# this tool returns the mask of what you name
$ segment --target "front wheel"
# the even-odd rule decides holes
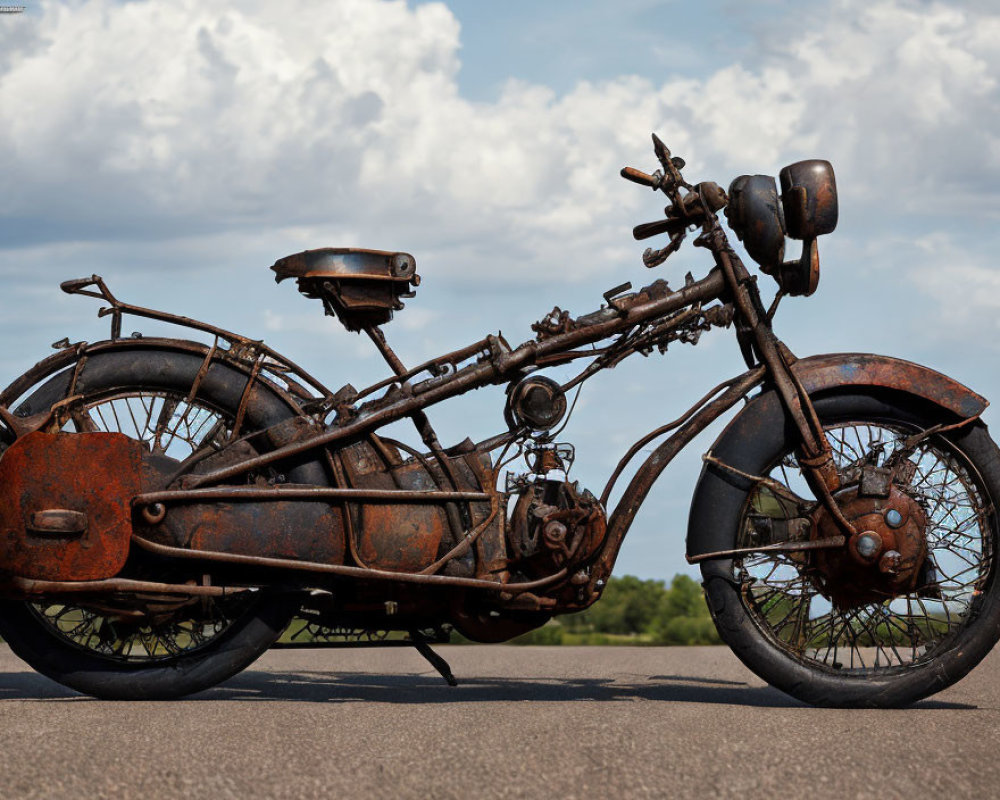
[[[702,564],[706,596],[721,637],[750,669],[770,684],[809,704],[837,707],[896,707],[910,704],[958,681],[986,656],[1000,635],[1000,583],[997,579],[997,553],[1000,536],[996,506],[1000,498],[1000,452],[979,421],[914,442],[916,433],[955,421],[939,409],[894,393],[851,391],[813,400],[845,485],[839,497],[851,497],[856,505],[879,504],[864,497],[859,482],[864,469],[893,466],[897,486],[917,515],[926,515],[926,549],[918,548],[919,561],[906,585],[891,584],[876,563],[867,569],[857,567],[845,551],[762,552]],[[795,455],[795,432],[778,417],[750,437],[728,437],[728,445],[716,449],[721,461],[744,472],[742,479],[718,466],[707,466],[692,508],[692,524],[710,518],[728,534],[732,549],[803,535],[818,511],[794,497],[810,497]],[[767,477],[792,490],[786,494],[773,483],[745,481],[747,474]]]

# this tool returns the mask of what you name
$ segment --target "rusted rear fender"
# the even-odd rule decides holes
[[[43,382],[78,362],[83,358],[106,353],[132,353],[140,356],[149,352],[164,352],[193,354],[205,358],[210,348],[203,343],[177,339],[144,337],[101,341],[89,344],[84,342],[64,348],[42,360],[16,379],[0,393],[0,405],[13,410],[18,400]],[[289,392],[260,374],[257,379],[266,382],[273,393],[294,413],[301,403]],[[234,358],[226,362],[232,370],[248,375],[251,371],[251,365],[237,362]]]
[[[954,421],[972,418],[982,413],[988,405],[987,400],[955,380],[928,368],[904,360],[868,354],[831,354],[802,359],[791,368],[809,395],[817,400],[839,394],[863,392],[878,395],[907,396],[918,402],[946,410],[945,418]],[[783,437],[782,431],[790,424],[777,391],[762,391],[735,416],[712,445],[710,451],[715,458],[732,467],[753,473],[750,454],[759,438]],[[734,492],[744,495],[751,490],[750,480],[705,465],[693,495],[687,537],[687,554],[693,556],[732,547],[733,533],[721,522],[721,494]]]

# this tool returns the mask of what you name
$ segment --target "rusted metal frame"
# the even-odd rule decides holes
[[[164,452],[174,439],[180,426],[186,424],[189,415],[202,383],[210,368],[218,349],[218,338],[216,338],[206,354],[202,362],[185,399],[184,410],[180,420],[174,429],[174,433],[166,444],[161,445]]]
[[[520,428],[513,431],[507,431],[485,439],[474,445],[474,451],[478,453],[487,453],[499,447],[506,445],[523,436],[525,432],[525,428]]]
[[[577,375],[559,387],[566,392],[578,386],[600,371],[613,368],[630,356],[643,351],[647,347],[651,349],[657,345],[656,340],[703,314],[700,301],[691,307],[677,312],[662,320],[653,320],[649,329],[640,327],[626,331],[614,342],[596,353],[597,358]]]
[[[458,364],[472,357],[489,351],[489,338],[484,338],[478,342],[428,361],[406,370],[402,374],[398,374],[378,382],[357,392],[357,400],[396,383],[400,383],[409,380],[426,371],[432,371],[436,368],[443,368],[445,364],[457,368]]]
[[[697,564],[708,560],[720,558],[729,558],[760,553],[783,552],[794,552],[823,549],[833,549],[843,547],[848,539],[842,535],[836,535],[828,538],[795,542],[781,542],[753,547],[737,548],[717,551],[691,556],[684,556],[689,564]]]
[[[16,435],[21,435],[32,430],[39,430],[54,423],[55,427],[61,427],[73,414],[72,406],[82,399],[82,395],[77,394],[76,389],[80,376],[87,361],[87,356],[84,352],[77,361],[74,367],[66,393],[66,397],[55,403],[45,412],[33,416],[31,420],[20,420],[12,414],[8,420]]]
[[[761,358],[802,438],[804,447],[812,457],[829,448],[820,444],[810,422],[806,417],[802,403],[787,366],[778,351],[776,337],[768,324],[759,317],[751,299],[747,285],[752,279],[737,255],[731,251],[719,223],[717,219],[706,234],[717,263],[725,274],[739,312],[749,326]]]
[[[447,560],[453,558],[455,553],[469,535],[459,516],[457,507],[452,503],[445,503],[444,509],[454,540],[458,543],[448,555]],[[442,482],[437,474],[436,469],[426,457],[414,448],[400,441],[386,438],[380,441],[394,446],[411,456],[420,464],[435,483],[439,487]],[[470,523],[473,518],[472,507],[470,503],[467,507]],[[494,489],[489,495],[491,499],[497,494]],[[481,531],[476,533],[474,541],[478,540]],[[458,555],[463,555],[466,550],[462,549]]]
[[[434,562],[421,570],[421,574],[435,574],[452,560],[463,556],[469,549],[477,543],[481,535],[489,526],[497,516],[500,506],[499,493],[494,492],[490,500],[491,504],[491,512],[484,521],[466,533],[454,547]],[[477,552],[477,565],[483,562],[481,553]]]
[[[544,578],[526,582],[506,583],[477,579],[372,569],[289,559],[242,555],[216,551],[194,550],[158,544],[133,534],[132,542],[146,551],[166,557],[190,559],[268,568],[282,569],[363,579],[440,586],[462,587],[516,595],[558,583],[568,578],[568,570],[564,568]]]
[[[146,505],[154,503],[195,503],[211,500],[244,501],[323,500],[342,502],[351,501],[361,501],[385,503],[489,502],[495,495],[485,492],[416,490],[277,486],[270,488],[260,488],[252,486],[223,486],[192,489],[160,490],[138,494],[133,499],[134,505]]]
[[[351,557],[358,566],[366,569],[371,567],[361,558],[357,532],[352,515],[353,510],[349,503],[345,502],[342,507],[348,549]],[[349,487],[349,481],[346,466],[341,456],[327,448],[325,452],[328,464],[338,484],[342,487]]]
[[[208,371],[214,358],[218,348],[218,338],[214,338],[213,343],[209,349],[195,377],[193,384],[186,401],[184,415],[181,422],[186,421],[187,413],[201,383]],[[154,433],[153,442],[162,447],[164,451],[167,447],[162,444],[162,438],[166,425],[170,422],[169,418],[162,418],[158,420]]]
[[[727,464],[709,453],[702,455],[703,461],[725,471],[765,487],[775,494],[780,495],[799,506],[813,504],[799,496],[793,491],[779,481],[766,476],[754,475]]]
[[[39,580],[16,577],[12,577],[0,584],[0,588],[9,586],[28,594],[104,593],[109,592],[144,592],[164,594],[177,594],[207,597],[223,597],[246,592],[248,588],[223,586],[174,584],[117,578],[87,581],[71,581]]]
[[[560,387],[563,392],[567,392],[584,382],[602,370],[612,368],[627,356],[634,354],[637,350],[619,347],[622,343],[627,341],[634,332],[630,330],[624,332],[615,342],[603,349],[599,355],[579,373]]]
[[[120,340],[121,319],[124,314],[159,321],[204,332],[234,344],[252,347],[290,372],[303,380],[325,398],[332,396],[330,390],[298,364],[270,348],[262,342],[205,322],[184,316],[124,303],[113,296],[100,276],[95,275],[84,285],[95,284],[101,289],[100,293],[70,285],[80,282],[68,281],[62,284],[63,290],[71,294],[77,294],[104,300],[111,304],[111,308],[103,308],[98,311],[98,317],[113,315],[112,328],[112,340]],[[117,319],[117,330],[114,328]]]
[[[413,458],[428,472],[435,481],[437,481],[437,477],[433,475],[433,467],[427,459],[424,454],[420,453],[417,449],[398,440],[385,437],[380,440],[397,448]]]
[[[703,406],[671,436],[657,447],[641,465],[629,483],[614,510],[610,515],[604,540],[590,560],[590,564],[600,564],[603,568],[592,575],[590,589],[594,590],[594,582],[600,577],[599,573],[608,574],[612,568],[622,541],[629,529],[639,509],[658,477],[678,453],[694,438],[718,418],[734,406],[764,379],[765,371],[764,366],[758,366],[733,379],[725,391],[709,403]]]
[[[450,463],[428,418],[422,410],[416,410],[410,415],[419,434],[437,461],[443,473],[455,489],[459,489],[459,483]],[[366,326],[364,330],[380,352],[400,381],[407,372],[406,367],[389,345],[380,328],[372,326]]]
[[[633,444],[620,460],[602,492],[600,498],[601,503],[606,509],[608,500],[615,484],[626,467],[640,450],[655,439],[682,425],[690,419],[692,415],[711,401],[711,399],[743,377],[742,375],[727,380],[715,386],[690,407],[678,418],[657,428]],[[763,366],[756,369],[759,376],[758,384],[763,381],[765,372]],[[755,387],[751,385],[747,392]]]
[[[249,403],[250,396],[262,366],[264,359],[264,354],[258,354],[247,380],[246,384],[241,396],[230,437],[230,442],[235,441],[239,434]]]
[[[820,427],[817,432],[818,419],[808,395],[792,373],[779,348],[779,343],[769,324],[758,316],[747,285],[751,279],[742,262],[729,246],[724,233],[717,219],[713,218],[705,235],[717,263],[726,276],[738,310],[749,326],[760,356],[764,362],[787,411],[800,435],[804,457],[799,459],[807,482],[847,536],[856,535],[855,527],[844,516],[832,495],[839,487],[839,478],[832,460],[832,451]]]
[[[372,433],[367,438],[369,443],[378,454],[382,461],[386,471],[390,474],[397,487],[401,486],[397,476],[391,469],[395,464],[390,448],[387,445],[381,438]]]
[[[76,394],[76,388],[79,381],[79,378],[88,360],[88,356],[84,353],[79,358],[75,366],[67,391],[67,400]]]
[[[410,416],[419,435],[437,462],[441,471],[454,490],[460,490],[460,483],[429,419],[423,410],[415,410]],[[408,385],[401,379],[407,371],[405,366],[388,343],[381,329],[376,326],[366,326],[364,330],[401,382],[401,389]],[[445,510],[448,522],[455,540],[460,541],[465,532],[457,507],[446,505]],[[473,512],[467,506],[466,513],[471,522]]]
[[[405,396],[304,441],[290,444],[251,459],[197,476],[190,476],[190,488],[217,482],[346,438],[359,435],[411,414],[415,411],[474,389],[500,381],[524,367],[535,364],[538,358],[602,340],[646,320],[658,317],[700,301],[705,302],[718,298],[726,289],[722,270],[713,270],[708,276],[662,298],[633,306],[626,311],[604,321],[599,321],[539,342],[529,341],[510,352],[464,368],[439,385],[417,396]]]
[[[541,358],[536,361],[536,366],[541,367],[546,367],[559,366],[581,358],[591,358],[596,357],[608,352],[609,348],[605,347],[579,351],[574,350],[563,353]]]

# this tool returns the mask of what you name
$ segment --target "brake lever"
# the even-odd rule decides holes
[[[672,218],[665,219],[638,225],[633,228],[633,236],[635,240],[643,240],[664,233],[669,233],[672,238],[678,233],[684,230],[689,223],[688,220]]]
[[[648,248],[643,252],[642,259],[643,264],[648,268],[653,268],[663,263],[675,252],[679,249],[687,230],[682,230],[679,234],[672,236],[668,245],[661,249],[655,250]]]

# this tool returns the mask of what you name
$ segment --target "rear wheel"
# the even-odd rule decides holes
[[[226,596],[191,599],[182,596],[124,593],[96,596],[57,597],[28,601],[8,600],[0,603],[0,632],[15,653],[40,672],[73,689],[105,699],[173,698],[203,690],[244,669],[275,641],[299,607],[296,595],[250,590]],[[247,377],[226,364],[214,363],[200,382],[195,399],[188,398],[204,359],[196,354],[154,350],[143,353],[114,353],[91,356],[78,377],[76,391],[83,395],[64,431],[117,431],[142,442],[168,466],[206,448],[218,448],[229,439]],[[212,576],[164,560],[132,557],[121,577],[176,583],[212,581]],[[257,390],[244,413],[242,433],[273,424],[294,413],[277,395]],[[71,376],[65,372],[52,378],[26,400],[18,411],[26,415],[43,410],[64,397]],[[305,481],[317,480],[315,464],[297,467]]]
[[[754,553],[725,562],[705,562],[702,567],[708,601],[721,637],[750,668],[769,683],[808,703],[844,707],[888,707],[908,704],[955,683],[984,658],[1000,635],[1000,584],[997,579],[999,532],[996,504],[1000,499],[1000,453],[981,423],[972,423],[956,430],[922,439],[904,458],[909,463],[897,473],[896,487],[926,516],[926,550],[907,585],[893,586],[875,565],[859,569],[844,551]],[[717,503],[715,519],[728,521],[732,548],[752,547],[766,537],[786,540],[811,510],[793,497],[810,497],[794,454],[795,439],[782,423],[743,443],[739,470],[769,478],[792,490],[788,495],[762,482],[741,491],[700,492],[697,501]],[[848,495],[857,496],[862,468],[899,463],[908,438],[937,424],[954,422],[938,410],[891,395],[840,394],[815,401]]]

